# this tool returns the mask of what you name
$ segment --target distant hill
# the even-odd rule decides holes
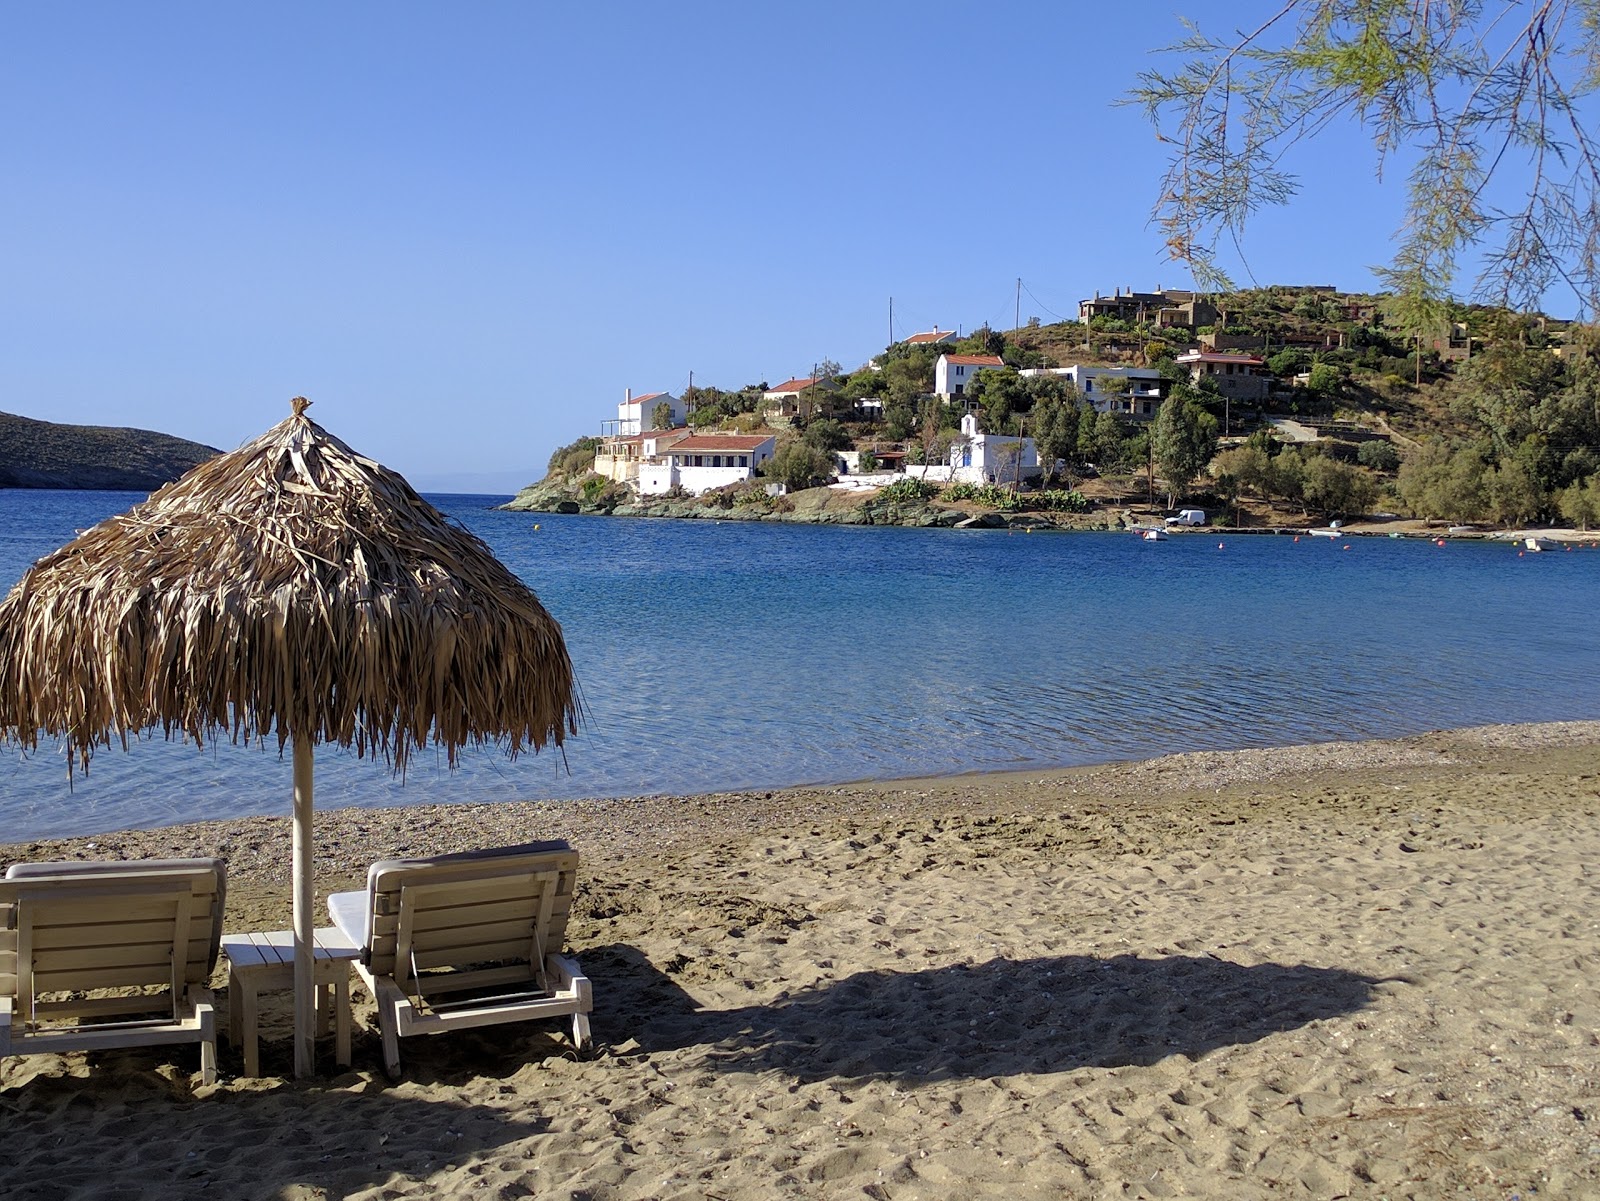
[[[181,476],[184,472],[219,453],[216,449],[166,434],[139,429],[59,424],[0,412],[0,488],[40,488],[151,491]]]

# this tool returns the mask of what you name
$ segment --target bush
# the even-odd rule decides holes
[[[570,444],[559,448],[552,453],[547,465],[547,474],[569,477],[580,475],[592,469],[600,442],[598,437],[589,436],[580,438]]]
[[[1087,499],[1080,493],[1075,490],[1049,489],[1034,493],[1028,499],[1030,506],[1044,511],[1080,513],[1090,508]]]
[[[1361,443],[1357,451],[1357,461],[1362,466],[1381,471],[1393,471],[1398,467],[1399,457],[1393,445],[1386,441],[1370,441]]]
[[[938,497],[941,493],[941,487],[934,482],[912,477],[904,477],[880,489],[878,496],[883,499],[899,502],[912,502],[925,501]]]

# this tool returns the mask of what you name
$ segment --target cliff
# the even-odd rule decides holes
[[[0,412],[0,487],[151,491],[175,479],[194,466],[218,454],[217,449],[161,433],[138,429],[60,424]]]

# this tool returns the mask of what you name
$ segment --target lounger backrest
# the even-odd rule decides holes
[[[370,943],[366,955],[373,973],[403,978],[414,972],[513,960],[528,960],[534,973],[543,972],[542,955],[562,951],[574,891],[579,856],[564,842],[549,842],[424,859],[378,861],[369,870],[368,890]]]
[[[83,862],[79,861],[12,864],[0,885],[0,973],[14,970],[14,962],[2,958],[8,950],[14,953],[17,924],[15,886],[25,883],[35,886],[30,892],[42,896],[38,887],[49,881],[92,879],[99,888],[112,892],[118,887],[152,881],[187,884],[193,899],[183,983],[205,984],[216,965],[223,928],[226,888],[226,864],[219,858]],[[106,915],[115,921],[115,910]]]
[[[169,863],[153,869],[134,864],[16,865],[0,883],[0,996],[15,997],[24,1023],[32,1020],[36,1002],[46,995],[80,994],[97,990],[134,991],[153,987],[170,989],[169,1004],[175,1007],[189,986],[205,984],[214,962],[216,940],[211,931],[218,925],[224,879],[221,864],[207,860],[204,867]],[[115,997],[73,1003],[75,1012],[92,1012],[97,1005],[117,1008]]]

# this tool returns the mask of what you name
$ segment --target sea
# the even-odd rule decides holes
[[[494,749],[467,750],[453,772],[440,754],[418,754],[402,780],[383,763],[327,746],[316,748],[316,808],[688,794],[1101,763],[1168,753],[1386,737],[1478,724],[1600,718],[1600,551],[1591,546],[1532,555],[1492,540],[1274,537],[1204,529],[1149,543],[1130,534],[969,531],[572,516],[501,511],[502,496],[436,495],[428,499],[479,537],[538,594],[563,627],[586,709],[583,730],[560,749],[510,760]],[[64,746],[44,741],[30,754],[0,743],[0,842],[290,811],[292,763],[276,746],[168,743],[158,735],[95,753],[88,775],[69,778]],[[0,489],[0,588],[9,589],[32,561],[144,497],[131,493]]]

